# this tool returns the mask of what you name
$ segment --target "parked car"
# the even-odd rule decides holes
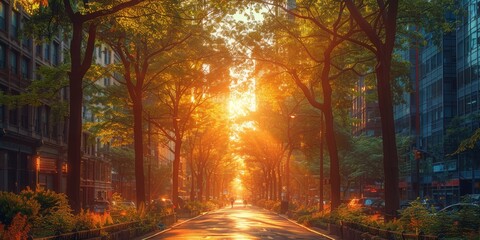
[[[449,214],[464,211],[472,211],[472,213],[477,214],[480,218],[480,205],[479,205],[472,203],[457,203],[448,206],[440,210],[439,209],[439,213],[444,212]]]
[[[175,207],[173,203],[170,199],[160,198],[162,199],[158,199],[152,200],[150,204],[148,205],[147,210],[148,212],[159,215],[170,215],[175,213]]]
[[[102,214],[109,213],[110,211],[110,204],[108,201],[104,200],[95,200],[93,203],[89,208],[91,212],[98,214]]]
[[[115,202],[112,202],[111,213],[111,215],[115,215],[126,216],[128,212],[132,212],[136,211],[136,207],[135,203],[131,201],[117,202],[113,201]]]
[[[462,201],[463,201],[476,204],[479,205],[480,205],[480,194],[469,194],[464,196]]]
[[[357,207],[361,207],[370,206],[374,202],[380,198],[372,198],[364,197],[362,198],[354,198],[349,201],[348,206],[353,208]]]
[[[440,229],[441,235],[455,237],[454,239],[478,239],[478,234],[480,231],[480,205],[469,203],[462,202],[447,206],[434,214],[440,219],[445,226],[456,226],[456,228],[452,228],[446,227]]]
[[[385,212],[385,201],[382,199],[377,199],[371,204],[370,209],[371,213],[374,214],[384,214]]]
[[[421,201],[424,206],[428,209],[435,209],[436,211],[440,211],[438,210],[442,209],[442,204],[437,201],[433,199],[428,199],[422,199]]]
[[[368,197],[365,197],[361,198],[352,198],[348,204],[348,208],[355,209],[361,209],[366,213],[370,213],[371,209],[370,208],[372,204],[376,201],[377,201],[381,198]]]

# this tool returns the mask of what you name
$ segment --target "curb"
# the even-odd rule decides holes
[[[287,216],[280,214],[277,213],[277,215],[287,220],[292,223],[309,231],[319,235],[326,238],[330,240],[336,240],[340,238],[335,238],[326,234],[320,232],[308,227],[290,219]]]
[[[203,212],[198,215],[192,218],[187,219],[184,221],[174,224],[169,227],[165,229],[148,236],[139,239],[143,240],[147,240],[157,236],[170,230],[173,228],[178,226],[195,219],[205,215],[209,213],[210,212]]]

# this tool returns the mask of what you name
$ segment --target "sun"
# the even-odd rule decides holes
[[[247,68],[241,69],[237,69],[240,67],[235,67],[230,70],[230,76],[232,77],[232,81],[230,85],[230,96],[228,102],[228,107],[229,117],[233,119],[246,116],[250,112],[256,111],[256,107],[255,86],[256,82],[254,78],[250,78],[251,70]],[[242,67],[246,67],[246,66],[239,66]],[[246,65],[249,63],[244,63]]]

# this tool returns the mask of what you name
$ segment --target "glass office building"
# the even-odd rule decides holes
[[[479,96],[480,90],[479,82],[480,78],[479,67],[480,55],[479,51],[480,47],[480,26],[480,0],[463,0],[461,3],[465,13],[461,26],[458,27],[456,41],[457,59],[456,71],[457,81],[456,89],[457,99],[457,117],[460,123],[455,126],[460,139],[471,134],[476,129],[480,128],[480,111],[478,102],[480,98]],[[475,148],[464,152],[456,156],[459,186],[459,194],[462,195],[472,193],[480,193],[480,148],[478,142]]]
[[[468,150],[460,154],[454,154],[461,140],[470,136],[474,130],[480,128],[479,92],[479,51],[480,45],[479,34],[480,0],[465,0],[461,2],[466,13],[460,26],[453,32],[444,35],[440,41],[440,45],[434,44],[432,35],[426,34],[427,45],[420,48],[415,48],[402,52],[403,57],[412,63],[410,74],[413,92],[404,94],[405,103],[395,106],[396,131],[400,134],[413,136],[411,151],[417,149],[423,153],[417,163],[412,153],[404,159],[400,159],[401,171],[400,187],[403,199],[413,199],[418,196],[425,198],[433,198],[444,204],[449,204],[459,201],[462,195],[480,193],[480,152],[478,144],[474,149]]]

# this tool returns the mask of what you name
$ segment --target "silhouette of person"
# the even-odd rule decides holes
[[[244,207],[248,206],[247,205],[247,200],[245,198],[243,201]]]
[[[230,199],[231,203],[231,208],[233,208],[233,206],[235,199],[233,197]]]

